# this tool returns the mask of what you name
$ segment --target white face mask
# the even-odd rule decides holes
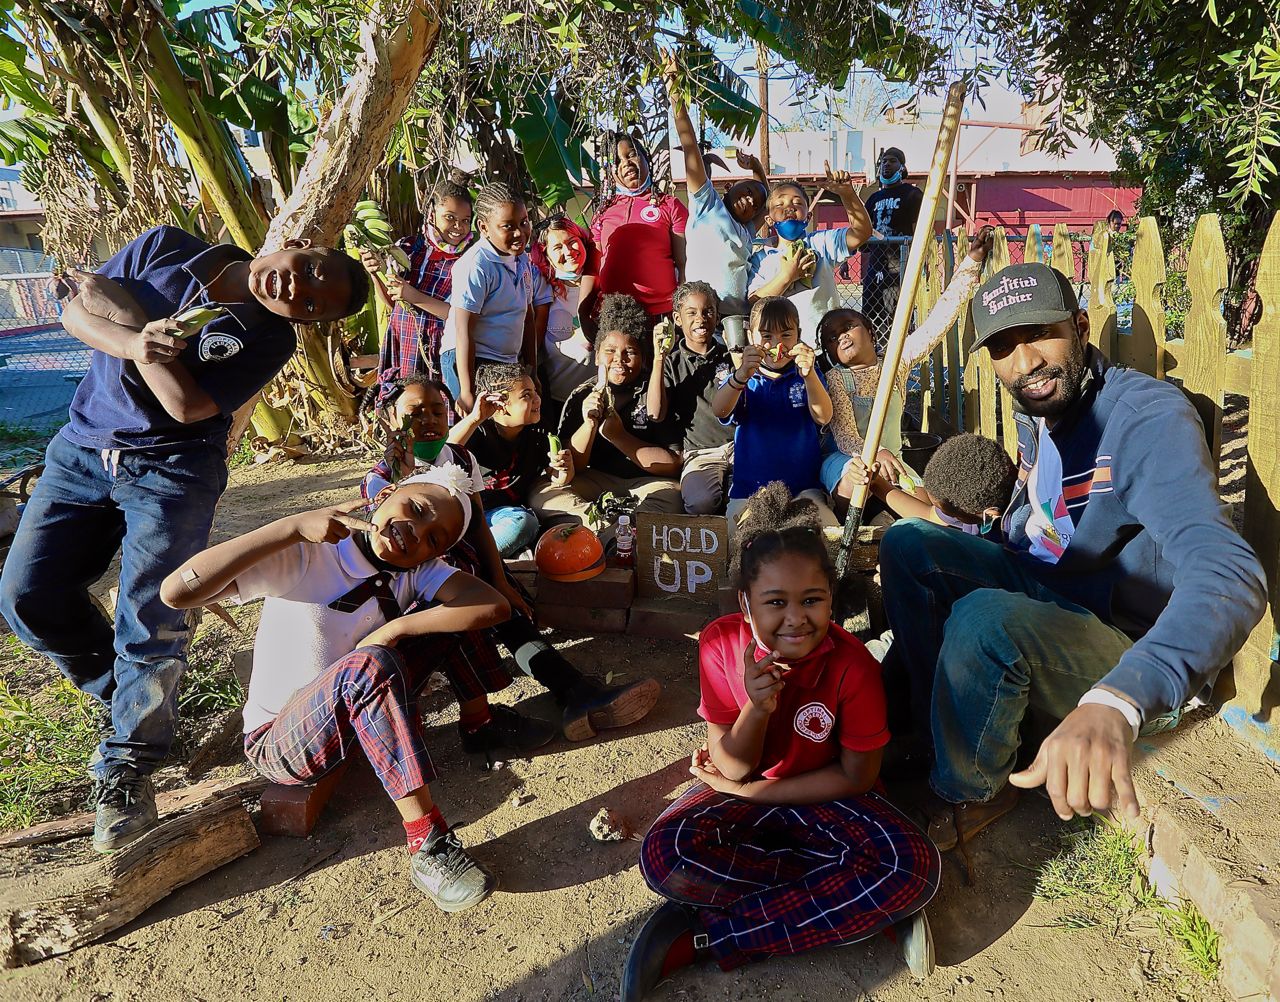
[[[759,651],[766,656],[772,653],[770,649],[762,640],[759,635],[751,616],[749,606],[745,592],[739,591],[738,594],[740,606],[743,611],[744,618],[751,630],[752,636]]]

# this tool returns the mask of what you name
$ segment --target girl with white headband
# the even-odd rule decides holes
[[[358,512],[368,504],[361,498],[280,519],[200,553],[164,579],[160,596],[173,608],[193,608],[228,598],[242,603],[265,597],[254,649],[253,671],[244,716],[246,757],[263,776],[282,785],[310,785],[338,766],[356,744],[362,750],[401,815],[409,850],[411,881],[443,911],[459,911],[479,903],[495,889],[497,878],[467,854],[432,799],[428,785],[437,775],[425,744],[417,697],[432,672],[465,655],[460,638],[467,633],[492,626],[511,615],[507,601],[490,586],[440,559],[464,535],[472,519],[471,478],[459,465],[447,464],[414,473],[390,490],[369,519]]]

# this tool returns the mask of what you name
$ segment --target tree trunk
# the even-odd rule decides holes
[[[270,225],[261,253],[279,250],[288,239],[309,238],[320,244],[333,244],[343,225],[349,220],[371,173],[383,157],[389,137],[412,99],[416,83],[440,33],[437,5],[415,0],[400,21],[404,3],[381,0],[360,27],[361,53],[355,72],[340,99],[318,130],[315,141],[287,202]],[[340,413],[352,418],[355,413],[355,400],[336,380],[322,333],[313,326],[298,329],[304,351],[301,359],[309,378],[330,394]],[[229,446],[233,448],[243,434],[256,402],[256,397],[235,413]],[[388,31],[388,25],[398,22],[398,27]]]

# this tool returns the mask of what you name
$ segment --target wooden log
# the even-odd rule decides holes
[[[1222,296],[1228,281],[1227,257],[1219,220],[1216,214],[1206,214],[1197,221],[1191,248],[1186,282],[1191,292],[1191,305],[1186,321],[1186,349],[1180,367],[1183,386],[1201,417],[1212,457],[1218,459],[1221,449],[1221,428],[1224,393],[1226,357],[1226,323],[1221,311]],[[1267,392],[1277,392],[1273,385]]]
[[[1280,722],[1280,676],[1272,670],[1280,645],[1280,433],[1280,243],[1280,214],[1274,217],[1259,262],[1256,287],[1263,304],[1263,315],[1253,331],[1254,354],[1250,400],[1244,509],[1244,534],[1266,570],[1269,602],[1265,614],[1250,635],[1237,661],[1234,676],[1236,695],[1257,723],[1273,732]]]
[[[1134,302],[1130,335],[1118,337],[1117,361],[1161,379],[1165,378],[1165,343],[1166,315],[1161,295],[1166,278],[1165,258],[1157,222],[1153,217],[1144,217],[1137,221],[1137,233],[1133,250],[1132,279],[1134,286]]]
[[[1088,277],[1090,288],[1088,311],[1090,326],[1090,341],[1109,358],[1115,358],[1116,309],[1112,296],[1116,275],[1114,257],[1110,247],[1110,234],[1104,221],[1098,221],[1094,226],[1088,262]]]
[[[211,780],[180,789],[156,794],[157,811],[162,818],[203,802],[224,797],[248,797],[260,793],[267,785],[267,779],[256,776],[229,780]],[[84,812],[47,822],[0,837],[0,850],[39,845],[68,840],[92,833],[95,821],[94,812]]]
[[[5,859],[6,868],[14,875],[0,886],[0,953],[6,967],[16,967],[65,953],[121,927],[178,888],[258,847],[260,841],[248,812],[236,796],[224,796],[171,817],[130,844],[108,855],[97,855],[83,843],[67,843],[35,860]],[[5,856],[32,855],[21,850],[9,850]]]

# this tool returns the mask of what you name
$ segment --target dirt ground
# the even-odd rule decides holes
[[[455,916],[442,915],[409,884],[401,826],[367,765],[361,762],[346,775],[312,839],[265,838],[261,848],[179,891],[104,941],[32,967],[0,973],[0,999],[84,1002],[371,999],[484,1000],[616,1000],[626,951],[641,920],[658,902],[638,875],[636,842],[597,843],[588,835],[588,822],[603,805],[622,813],[639,832],[685,787],[688,756],[701,739],[694,642],[590,636],[565,642],[572,660],[584,669],[628,680],[652,672],[666,689],[654,714],[635,727],[580,746],[557,740],[534,758],[510,761],[491,773],[472,769],[457,744],[455,707],[443,692],[428,696],[425,705],[429,743],[442,777],[432,791],[467,846],[501,875],[501,889],[484,905]],[[1143,913],[1077,929],[1072,901],[1048,902],[1032,896],[1039,867],[1060,851],[1062,827],[1041,797],[1026,794],[1014,814],[973,843],[977,886],[966,887],[957,860],[944,858],[944,886],[930,909],[940,967],[925,984],[914,983],[887,937],[723,974],[712,966],[681,972],[654,996],[663,1000],[859,1000],[954,999],[960,1002],[1057,1002],[1225,998],[1218,989],[1179,970],[1169,941]],[[353,497],[364,463],[351,456],[339,461],[238,469],[221,507],[214,537],[239,533],[287,512]],[[549,699],[529,680],[519,680],[498,698],[531,713],[552,714]]]

